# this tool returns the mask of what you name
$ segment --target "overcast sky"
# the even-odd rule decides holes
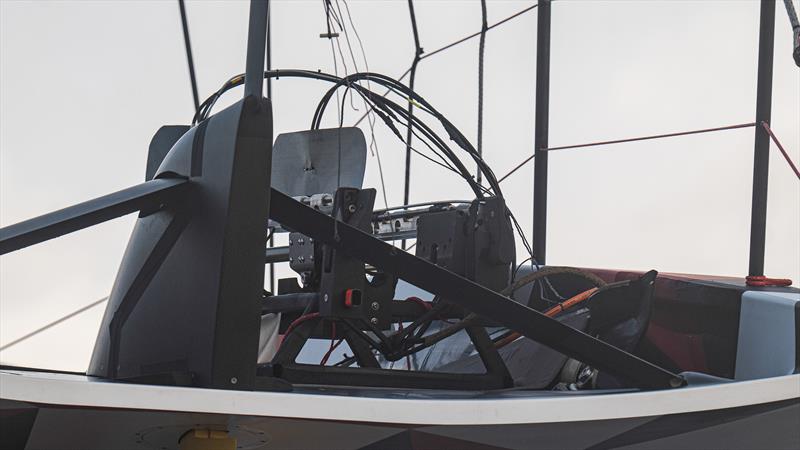
[[[0,222],[3,226],[142,182],[150,137],[163,124],[188,124],[193,112],[177,2],[23,2],[1,1],[0,6]],[[554,146],[751,122],[754,118],[759,1],[561,1],[553,4],[550,144]],[[550,158],[548,262],[552,264],[743,276],[747,272],[753,129],[553,153]],[[0,346],[109,293],[135,218],[128,216],[0,258]],[[491,31],[487,37],[483,152],[497,174],[504,174],[533,151],[536,17],[535,9]],[[245,2],[188,2],[187,8],[201,98],[244,69],[247,7]],[[474,141],[476,133],[478,39],[474,39],[420,63],[416,89]],[[326,30],[322,1],[273,1],[273,67],[334,70],[330,42],[318,36]],[[348,6],[363,42],[370,70],[397,77],[408,68],[414,52],[406,1],[348,1]],[[776,151],[771,151],[766,269],[768,275],[800,279],[800,184]],[[0,354],[2,363],[79,370],[86,368],[103,310],[102,305]],[[800,159],[800,72],[791,59],[791,30],[782,4],[777,4],[772,127],[796,162]],[[429,52],[481,28],[479,1],[416,1],[422,46]],[[306,129],[326,85],[314,81],[281,79],[274,84],[275,134]],[[464,181],[419,158],[414,159],[411,201],[470,197]],[[390,205],[401,203],[404,147],[379,124],[375,129]],[[502,182],[509,203],[530,237],[532,206],[532,164]],[[535,2],[488,0],[489,23],[496,22]],[[365,185],[381,190],[375,157],[369,156]],[[364,110],[347,109],[345,123],[352,123]],[[325,117],[328,127],[337,123],[333,108]],[[239,89],[227,95],[225,105],[241,97]],[[365,68],[358,45],[353,42],[360,69]]]

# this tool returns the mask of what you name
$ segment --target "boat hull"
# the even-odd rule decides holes
[[[302,388],[290,393],[262,392],[242,392],[109,383],[78,375],[8,371],[0,371],[0,418],[4,448],[44,449],[118,449],[177,448],[178,438],[190,429],[227,429],[240,448],[335,449],[465,449],[477,448],[534,449],[686,449],[709,448],[744,449],[800,449],[800,375],[651,392],[620,391],[585,394],[521,391],[510,391],[488,394],[383,390]]]

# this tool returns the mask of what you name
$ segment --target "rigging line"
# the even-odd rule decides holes
[[[480,35],[482,31],[479,31],[438,49],[420,56],[420,60],[422,60],[446,50],[452,47],[460,44]],[[519,11],[516,13],[503,19],[498,22],[487,27],[487,31],[490,30],[524,14],[538,7],[538,3]],[[397,80],[401,81],[411,73],[413,65],[403,73]],[[366,118],[367,114],[366,113],[353,125],[356,126]],[[388,95],[389,91],[388,91],[382,95],[384,96]]]
[[[800,171],[791,159],[790,157],[771,129],[767,123],[762,121],[761,124],[762,126],[769,135],[778,148],[787,162],[798,178],[800,180]]]
[[[271,46],[271,36],[272,32],[271,27],[271,1],[267,0],[267,25],[266,48],[266,70],[268,71],[272,69]],[[273,295],[275,292],[276,282],[275,263],[269,263],[269,281],[270,291]],[[267,96],[272,102],[272,79],[268,77],[266,81],[267,87]],[[274,247],[274,232],[270,234],[268,241],[268,247]]]
[[[477,153],[482,159],[483,125],[483,108],[484,74],[484,58],[486,34],[488,30],[487,13],[487,9],[486,0],[481,0],[482,24],[480,33],[478,69],[478,112],[477,135]],[[476,170],[477,175],[476,180],[479,185],[482,181],[482,171],[479,163]]]
[[[552,151],[579,148],[607,145],[657,139],[664,138],[698,134],[751,127],[756,126],[756,123],[746,123],[727,126],[686,131],[666,134],[652,135],[623,139],[616,140],[602,141],[580,144],[539,149],[539,151]],[[499,183],[508,177],[535,157],[535,152],[521,162],[505,175],[498,180]]]
[[[0,351],[6,350],[12,347],[59,324],[88,310],[108,300],[108,296],[80,308],[62,317],[39,328],[7,344],[0,347]]]
[[[404,182],[404,192],[403,203],[408,204],[410,200],[410,182],[412,131],[413,110],[414,106],[413,102],[408,102],[408,108],[409,122],[407,130],[406,141],[406,152]],[[408,0],[409,10],[415,47],[415,55],[410,70],[409,89],[414,92],[415,79],[417,66],[420,61],[423,50],[421,47],[414,8],[413,0]],[[401,248],[406,249],[406,239],[401,240]]]
[[[382,196],[386,207],[388,208],[388,201],[385,181],[374,129],[375,125],[375,118],[371,108],[368,105],[366,99],[361,96],[366,110],[370,132],[370,149],[372,153],[376,157],[378,168],[382,192]],[[364,62],[366,71],[369,72],[369,66],[368,61],[362,40],[354,23],[347,0],[343,0],[348,20],[357,40]],[[350,43],[349,36],[345,28],[344,30],[345,36],[356,71],[358,72],[358,68],[356,62],[354,53]],[[367,89],[371,91],[371,83],[367,79]],[[337,9],[339,9],[339,1],[336,0]]]
[[[353,62],[354,72],[359,73],[355,56],[346,27],[343,20],[341,18],[340,29],[344,35],[345,40],[351,59]],[[337,37],[336,42],[344,65],[345,58],[339,38]],[[355,111],[359,111],[354,102],[354,96],[351,95],[350,102],[351,109]],[[338,0],[336,0],[336,10],[338,10],[339,17],[343,17]],[[350,75],[345,66],[345,76]]]
[[[365,113],[357,120],[353,126],[357,126],[374,110],[371,108]],[[407,75],[408,76],[411,71],[411,66],[399,77],[395,79],[398,81],[403,81]],[[386,97],[389,93],[393,92],[391,88],[386,90],[382,96],[382,97]]]
[[[422,56],[421,59],[425,59],[469,40],[473,38],[481,35],[481,31],[474,33],[467,36]],[[534,4],[498,22],[487,27],[487,31],[492,29],[538,7],[538,4]]]
[[[333,42],[334,33],[332,33],[331,22],[331,14],[329,0],[323,0],[323,5],[325,10],[326,18],[327,34],[320,37],[327,37],[330,43],[333,60],[334,70],[334,75],[338,77],[338,68],[336,56],[336,53]],[[340,110],[340,96],[337,90],[336,94],[337,114]],[[339,122],[341,122],[342,118],[340,115]],[[346,68],[345,71],[346,74]]]
[[[195,112],[199,111],[200,108],[198,90],[196,79],[194,63],[189,34],[187,18],[184,0],[178,0],[181,18],[182,27],[186,53],[194,104]]]

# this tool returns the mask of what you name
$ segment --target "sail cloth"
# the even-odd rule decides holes
[[[333,195],[338,187],[346,187],[361,188],[365,174],[367,146],[363,132],[357,127],[344,127],[340,128],[312,130],[281,134],[277,137],[273,149],[272,172],[272,187],[292,197],[326,193]]]

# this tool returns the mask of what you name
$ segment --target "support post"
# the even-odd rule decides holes
[[[546,260],[547,191],[548,179],[548,153],[542,150],[548,147],[549,105],[550,47],[551,0],[540,0],[538,8],[537,31],[537,58],[535,104],[534,181],[533,192],[534,201],[533,208],[533,232],[532,236],[533,256],[539,264],[545,264]]]
[[[763,126],[755,126],[753,179],[751,217],[749,272],[749,276],[764,276],[765,243],[768,187],[769,157],[770,138]],[[756,115],[756,121],[759,125],[763,122],[770,123],[771,115],[774,41],[775,0],[761,0],[760,17]]]
[[[265,64],[268,7],[267,0],[251,0],[250,5],[247,50],[245,80],[244,97],[253,96],[260,100],[263,96],[263,75]]]
[[[271,4],[270,0],[267,0],[267,23],[266,46],[266,70],[268,71],[272,70],[272,46],[271,9]],[[270,262],[269,267],[269,289],[271,293],[276,294],[276,279],[275,264]],[[270,100],[272,97],[272,78],[266,78],[267,88],[267,96]],[[274,235],[270,235],[268,242],[268,248],[274,248]]]

